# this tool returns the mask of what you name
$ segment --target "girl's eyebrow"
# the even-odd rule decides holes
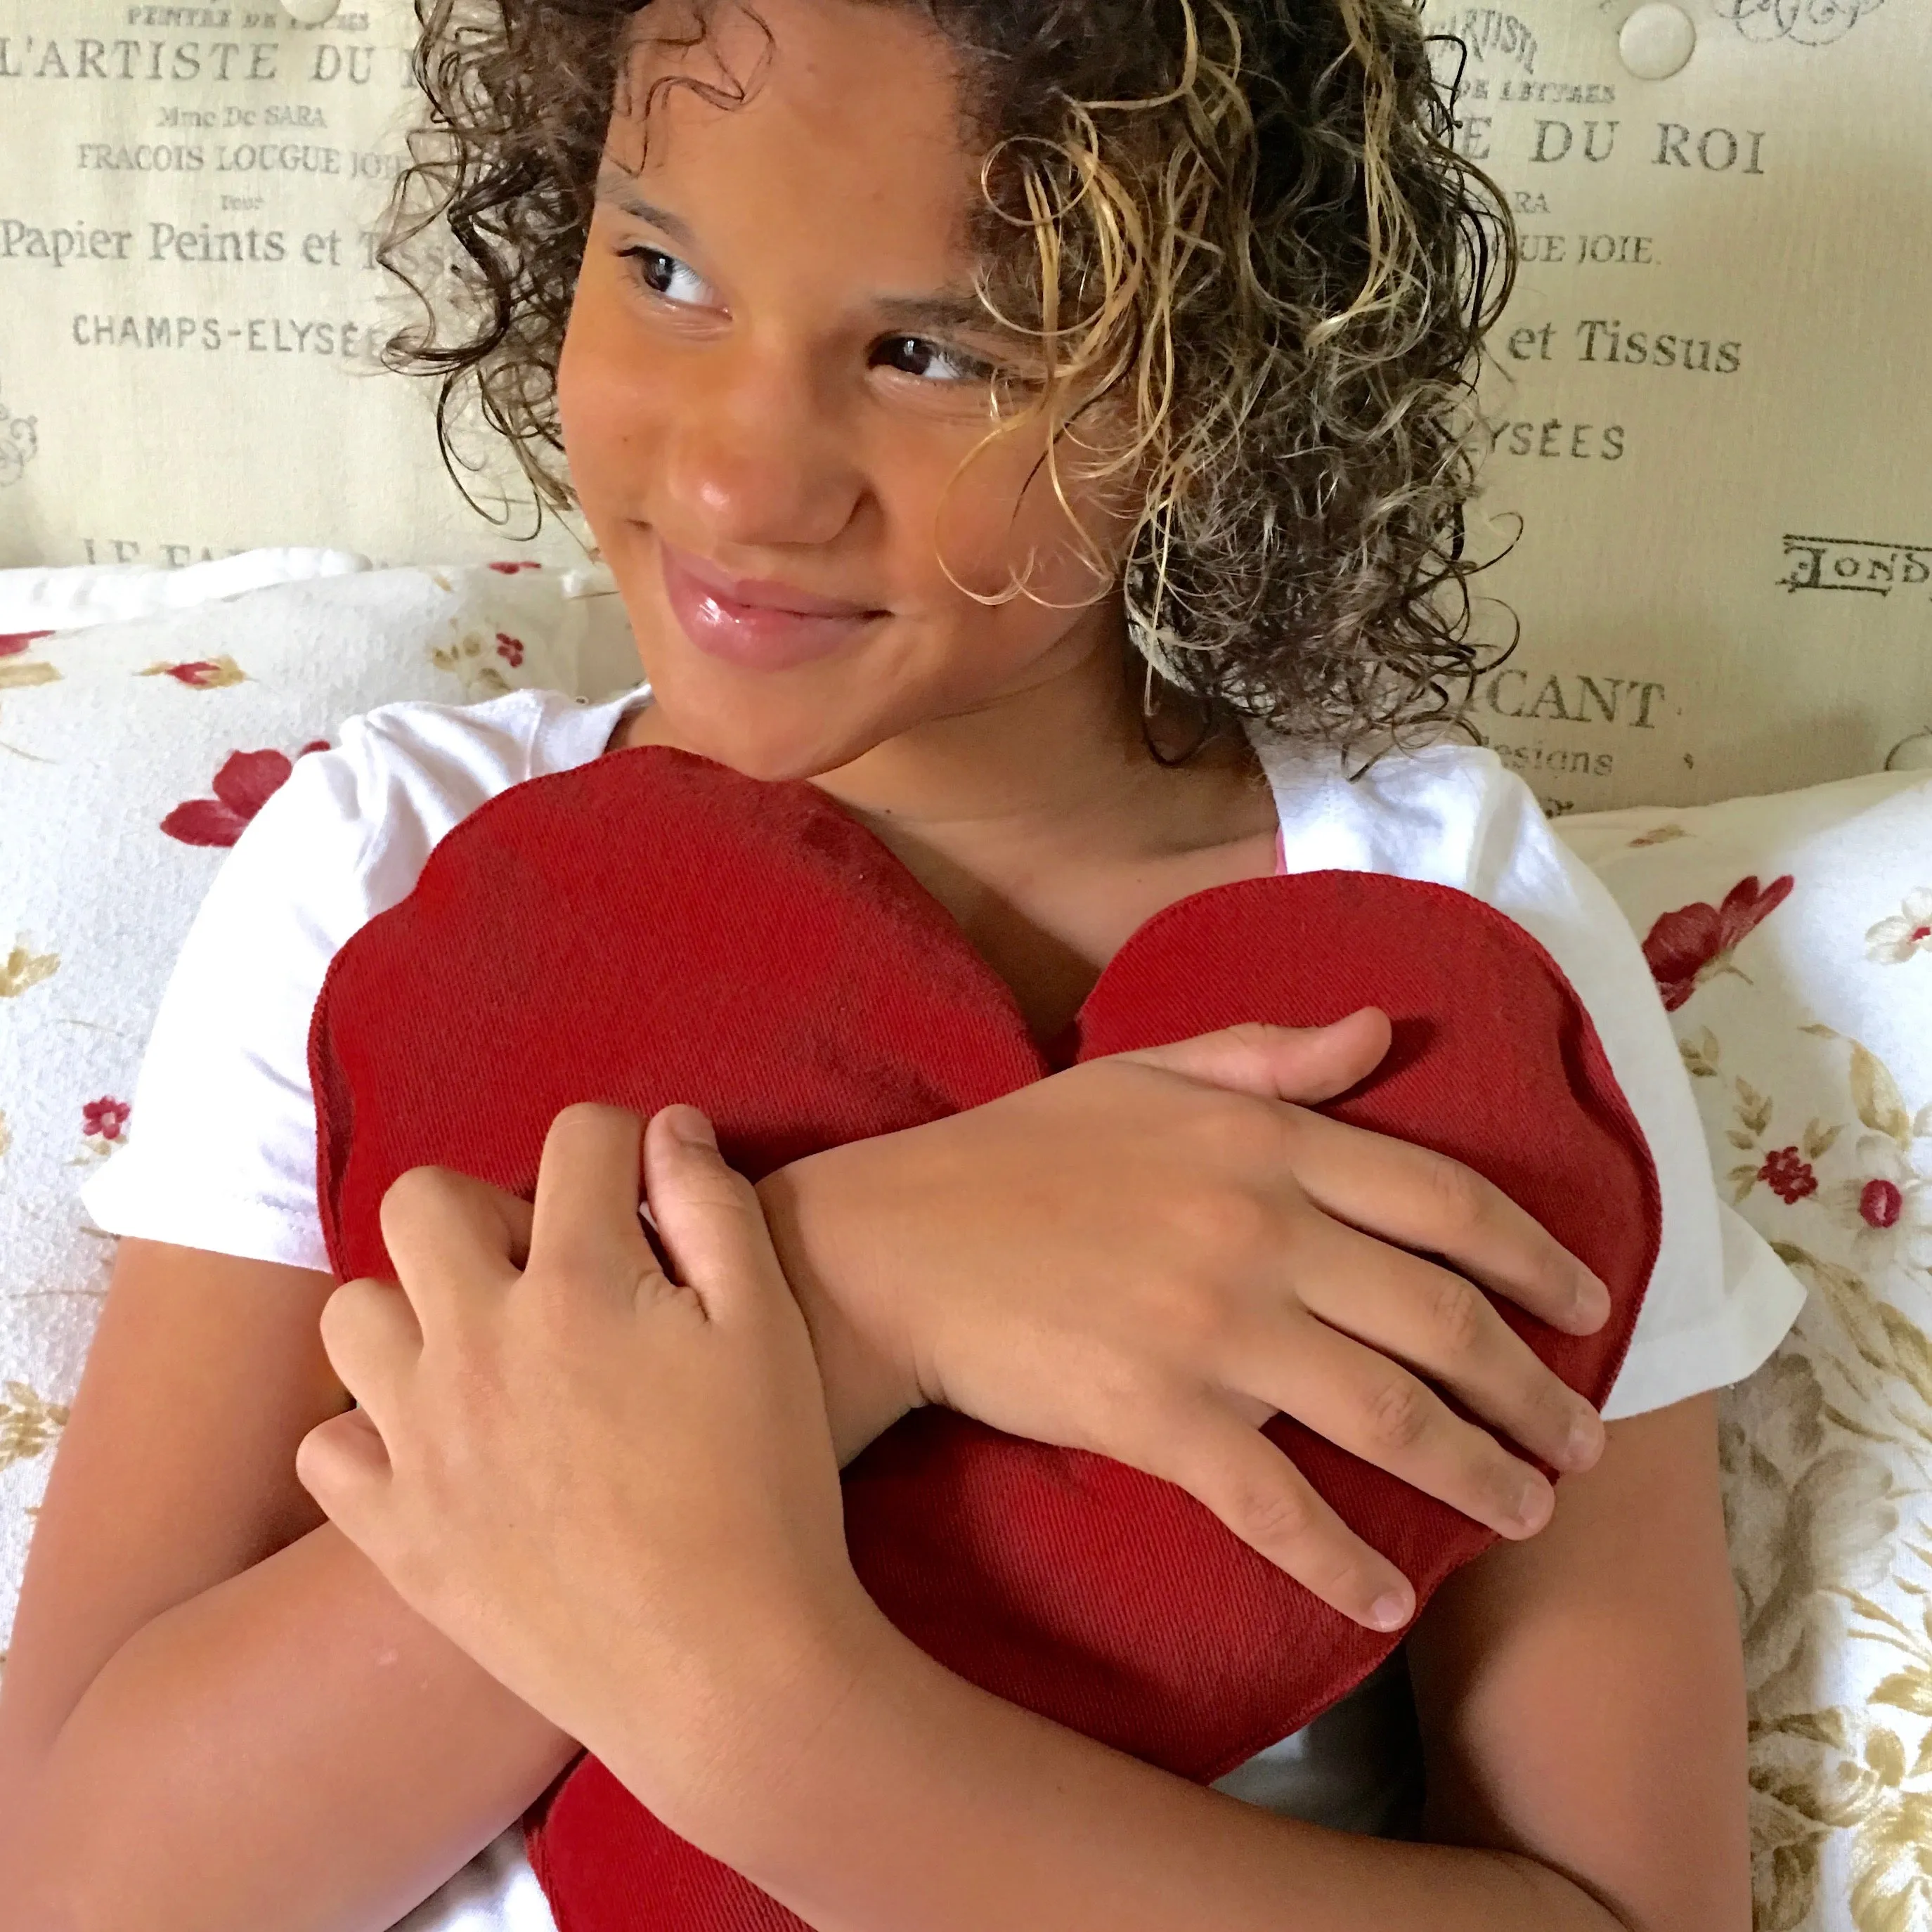
[[[673,213],[646,202],[623,184],[621,176],[608,168],[597,178],[596,200],[650,224],[682,246],[694,247],[697,239],[689,225]]]
[[[986,329],[996,326],[980,298],[970,292],[944,289],[930,295],[880,296],[874,306],[889,326],[915,330]],[[698,238],[689,224],[674,213],[644,200],[615,170],[607,169],[598,177],[595,198],[653,226],[682,247],[696,248]]]
[[[943,332],[959,329],[986,330],[996,326],[994,319],[976,296],[961,292],[943,291],[928,296],[882,296],[875,304],[879,312],[891,325],[903,326],[908,330],[927,329]]]

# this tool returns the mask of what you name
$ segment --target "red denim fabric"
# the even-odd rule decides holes
[[[389,1183],[418,1163],[456,1168],[530,1198],[546,1129],[564,1105],[590,1098],[648,1113],[686,1100],[713,1118],[726,1158],[754,1178],[813,1150],[924,1122],[991,1100],[1051,1072],[1009,991],[888,849],[808,784],[760,784],[686,754],[645,747],[518,787],[483,806],[436,848],[412,895],[352,938],[328,973],[310,1030],[323,1226],[338,1277],[393,1276],[377,1216]],[[938,1660],[989,1690],[1190,1779],[1207,1783],[1294,1730],[1358,1683],[1398,1641],[1349,1623],[1261,1559],[1180,1490],[1097,1456],[1012,1439],[952,1413],[925,1410],[890,1430],[846,1472],[846,1532],[856,1573],[892,1622]],[[1080,1060],[1168,1042],[1244,1020],[1317,1024],[1375,1003],[1394,1020],[1395,1047],[1371,1081],[1324,1112],[1454,1156],[1492,1179],[1607,1282],[1615,1312],[1595,1336],[1558,1335],[1502,1304],[1504,1316],[1570,1385],[1600,1403],[1622,1359],[1659,1243],[1658,1192],[1648,1151],[1582,1006],[1543,949],[1502,914],[1452,890],[1361,873],[1324,872],[1241,881],[1193,896],[1148,920],[1108,964],[1064,1043]],[[772,1932],[802,1923],[752,1885],[668,1832],[595,1760],[583,1759],[530,1826],[532,1861],[562,1932]],[[1420,1601],[1493,1540],[1489,1532],[1280,1417],[1266,1430],[1340,1514],[1412,1577]]]

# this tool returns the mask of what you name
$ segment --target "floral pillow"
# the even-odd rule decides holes
[[[80,1180],[142,1130],[128,1099],[160,994],[190,921],[226,848],[306,753],[332,742],[342,718],[398,699],[477,701],[525,685],[576,690],[588,620],[584,600],[556,573],[523,564],[454,570],[362,571],[289,581],[182,610],[176,580],[148,620],[104,622],[100,596],[64,580],[104,573],[0,572],[0,614],[42,609],[90,628],[0,632],[0,1655],[50,1457],[94,1326],[113,1244],[89,1225],[75,1195]],[[130,586],[119,584],[104,610],[125,611]]]
[[[1810,1291],[1794,1330],[1762,1370],[1726,1396],[1720,1443],[1750,1694],[1756,1932],[1923,1932],[1932,1918],[1932,776],[1909,771],[1690,810],[1636,809],[1558,821],[1565,837],[1606,882],[1642,936],[1700,1105],[1720,1186]]]

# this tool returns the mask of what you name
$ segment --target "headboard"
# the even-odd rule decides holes
[[[520,554],[530,512],[498,530],[466,506],[437,458],[428,386],[390,375],[376,360],[380,346],[410,310],[372,260],[371,238],[417,99],[409,73],[415,22],[408,0],[345,0],[323,25],[305,27],[266,0],[155,5],[128,0],[0,0],[0,564],[199,561],[236,549],[288,543],[339,547],[387,562],[474,561]],[[582,551],[554,526],[536,554],[582,562]]]
[[[1476,722],[1550,805],[1590,809],[1634,802],[1681,803],[1795,787],[1876,769],[1901,739],[1932,724],[1932,10],[1907,0],[1540,0],[1496,8],[1428,0],[1426,22],[1466,46],[1458,105],[1460,146],[1507,190],[1520,225],[1524,262],[1484,391],[1494,438],[1479,542],[1515,549],[1478,584],[1521,620],[1520,650],[1478,687]],[[1484,611],[1487,634],[1508,634],[1503,613]]]
[[[1482,634],[1520,644],[1478,687],[1476,722],[1553,809],[1685,802],[1794,786],[1876,768],[1898,740],[1932,726],[1932,129],[1920,110],[1932,65],[1932,9],[1904,0],[1523,0],[1506,8],[1426,0],[1446,80],[1460,68],[1460,140],[1510,196],[1526,256],[1484,391],[1494,444],[1471,542],[1504,559],[1479,579]],[[376,368],[372,350],[399,314],[368,242],[410,110],[408,0],[346,0],[325,25],[306,28],[260,0],[164,6],[124,0],[0,0],[0,562],[182,562],[263,544],[332,544],[388,560],[477,560],[516,548],[463,504],[437,461],[424,389]],[[580,554],[554,524],[536,554]]]

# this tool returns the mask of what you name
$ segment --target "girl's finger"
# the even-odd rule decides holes
[[[709,1120],[695,1108],[676,1105],[653,1116],[645,1137],[645,1162],[649,1199],[658,1232],[680,1282],[696,1292],[710,1319],[728,1323],[736,1311],[768,1304],[775,1295],[793,1306],[790,1292],[777,1259],[758,1196],[750,1182],[724,1162]]]
[[[378,1429],[365,1409],[347,1410],[312,1429],[297,1445],[294,1463],[298,1478],[328,1516],[360,1546],[364,1544],[372,1521],[385,1507],[393,1474],[388,1450]]]
[[[1482,1291],[1455,1273],[1337,1222],[1329,1222],[1329,1234],[1315,1238],[1298,1258],[1294,1300],[1321,1322],[1429,1378],[1539,1460],[1563,1471],[1580,1472],[1594,1466],[1604,1446],[1604,1426],[1596,1410],[1558,1377],[1510,1328]]]
[[[422,1323],[433,1324],[454,1298],[473,1295],[487,1285],[508,1286],[528,1249],[530,1210],[514,1196],[475,1178],[442,1168],[421,1167],[405,1172],[389,1186],[380,1207],[382,1237],[404,1291]]]
[[[1592,1334],[1608,1317],[1611,1300],[1603,1282],[1497,1187],[1470,1168],[1430,1150],[1298,1109],[1289,1117],[1290,1165],[1304,1192],[1328,1214],[1384,1241],[1442,1256],[1472,1280],[1568,1334]]]
[[[1285,1324],[1277,1347],[1258,1354],[1239,1379],[1239,1390],[1294,1418],[1312,1432],[1508,1538],[1519,1540],[1534,1534],[1547,1522],[1556,1504],[1552,1486],[1538,1470],[1512,1455],[1486,1430],[1460,1418],[1426,1384],[1390,1358],[1304,1316]]]
[[[1213,1085],[1268,1100],[1312,1103],[1334,1097],[1364,1079],[1387,1054],[1391,1037],[1390,1022],[1380,1010],[1369,1006],[1324,1028],[1294,1028],[1256,1022],[1238,1025],[1156,1048],[1120,1054],[1112,1058],[1156,1067]]]
[[[319,1321],[320,1335],[331,1366],[368,1420],[378,1429],[398,1414],[398,1399],[422,1353],[424,1337],[417,1314],[406,1293],[393,1284],[360,1278],[339,1286],[324,1304]]]
[[[662,1274],[638,1215],[644,1192],[640,1149],[644,1124],[634,1112],[598,1103],[583,1102],[566,1108],[555,1117],[545,1141],[536,1190],[528,1253],[528,1268],[558,1277],[604,1282],[628,1297],[642,1276]]]
[[[1161,1418],[1151,1457],[1137,1462],[1146,1472],[1174,1483],[1200,1502],[1236,1536],[1339,1612],[1366,1628],[1386,1631],[1401,1628],[1414,1613],[1414,1592],[1400,1570],[1352,1532],[1279,1449],[1210,1393],[1204,1390],[1197,1400],[1181,1401]]]

